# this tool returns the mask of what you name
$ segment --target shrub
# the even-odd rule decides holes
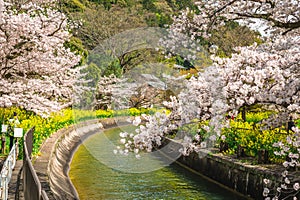
[[[242,121],[240,114],[235,120],[231,120],[230,124],[230,128],[224,128],[223,133],[226,137],[225,141],[228,145],[229,149],[226,153],[236,153],[239,145],[243,148],[247,156],[251,156],[255,157],[258,156],[258,151],[263,149],[268,150],[271,161],[278,162],[278,159],[275,157],[273,144],[276,142],[285,140],[287,135],[285,127],[278,127],[278,128],[263,130],[263,124],[260,123],[262,120],[267,118],[272,112],[258,112],[256,113],[247,113],[245,122]]]

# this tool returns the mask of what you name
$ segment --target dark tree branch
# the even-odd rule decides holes
[[[287,29],[291,29],[291,30],[295,29],[300,28],[300,21],[294,22],[282,22],[275,19],[271,17],[271,14],[258,14],[240,13],[236,13],[238,16],[243,17],[251,18],[264,19],[268,21],[273,22],[275,27],[283,28]]]
[[[52,36],[60,30],[61,30],[61,29],[63,22],[67,19],[63,19],[60,23],[58,28],[53,32],[52,33],[47,35],[48,36]]]
[[[236,2],[238,0],[235,0],[231,1],[226,4],[217,10],[214,11],[212,15],[209,16],[209,18],[214,18],[212,17],[216,15],[216,14],[221,12],[229,6]]]

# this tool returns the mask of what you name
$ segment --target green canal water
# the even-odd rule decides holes
[[[183,199],[216,200],[240,200],[244,198],[213,183],[202,177],[174,163],[169,163],[151,156],[142,155],[141,159],[137,159],[132,155],[127,156],[121,155],[115,155],[113,151],[118,143],[120,131],[131,129],[133,127],[124,127],[120,128],[113,128],[91,136],[79,147],[74,156],[71,165],[69,175],[78,193],[81,200],[95,200],[138,199]]]

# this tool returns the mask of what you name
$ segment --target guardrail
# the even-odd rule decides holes
[[[31,160],[31,155],[33,147],[33,138],[34,128],[32,128],[25,134],[24,139],[24,148],[23,169],[23,175],[24,199],[27,200],[49,200],[48,196],[47,196],[45,191],[43,190],[40,182],[35,170],[34,169]]]
[[[10,152],[3,165],[0,176],[0,199],[3,200],[7,200],[8,196],[8,185],[11,179],[13,169],[14,169],[16,162],[16,144],[14,144]]]

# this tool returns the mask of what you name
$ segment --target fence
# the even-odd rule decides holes
[[[31,155],[33,147],[33,138],[34,128],[32,128],[25,134],[24,139],[24,148],[23,169],[23,179],[24,195],[24,199],[27,200],[47,200],[49,199],[46,193],[42,188],[41,184],[31,162]]]
[[[8,197],[8,185],[11,179],[12,174],[12,170],[14,169],[16,162],[16,144],[14,144],[10,152],[3,165],[0,176],[0,199],[6,200]]]

